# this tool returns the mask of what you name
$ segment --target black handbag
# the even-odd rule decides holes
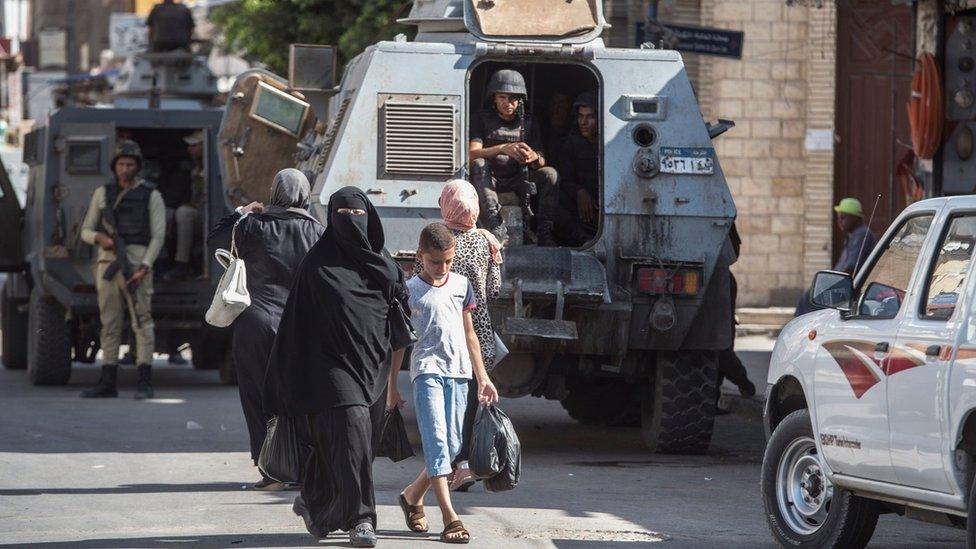
[[[416,343],[419,339],[412,325],[410,318],[404,310],[401,301],[395,297],[391,300],[389,314],[391,342],[394,349],[400,349],[408,347]]]

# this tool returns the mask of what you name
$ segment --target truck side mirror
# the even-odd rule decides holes
[[[810,300],[813,305],[825,308],[835,309],[845,312],[850,312],[854,294],[853,280],[850,274],[836,271],[820,271],[815,275],[810,296]]]
[[[290,89],[303,92],[310,91],[329,91],[335,86],[335,75],[337,62],[336,55],[336,47],[324,45],[290,44],[289,59],[288,81]]]

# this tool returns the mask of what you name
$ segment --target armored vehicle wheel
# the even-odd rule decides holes
[[[233,355],[230,348],[228,347],[224,360],[221,364],[219,370],[219,375],[221,383],[225,385],[237,385],[238,383],[236,371],[233,359]]]
[[[8,369],[23,369],[27,367],[27,350],[28,316],[27,312],[19,310],[21,302],[12,296],[8,282],[4,284],[2,294],[0,294],[0,332],[0,339],[2,339],[2,347],[0,351],[4,365]]]
[[[879,515],[874,503],[856,496],[832,485],[824,472],[821,457],[817,451],[808,410],[804,409],[790,413],[776,428],[767,445],[762,466],[761,489],[768,527],[781,546],[803,548],[845,548],[860,549],[867,545],[874,531]]]
[[[713,429],[717,375],[717,353],[713,351],[657,351],[649,389],[644,392],[641,404],[641,424],[644,440],[651,451],[663,453],[700,454],[708,450]]]
[[[27,368],[30,381],[35,385],[62,385],[67,383],[71,374],[71,345],[68,324],[65,319],[65,311],[61,304],[52,297],[42,295],[40,289],[36,287],[31,292],[29,307],[27,347]]]
[[[631,384],[620,378],[568,378],[566,384],[569,395],[560,402],[572,418],[586,425],[625,427],[635,427],[640,425],[640,397],[641,385]]]

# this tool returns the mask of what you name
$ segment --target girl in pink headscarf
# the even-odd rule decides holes
[[[479,214],[479,203],[476,189],[466,180],[455,179],[448,182],[442,191],[439,203],[444,222],[454,233],[456,240],[456,255],[451,271],[466,277],[472,283],[477,307],[472,313],[474,328],[480,343],[485,367],[490,371],[494,367],[496,354],[494,332],[488,310],[488,301],[497,298],[500,285],[500,271],[499,266],[502,262],[501,245],[492,233],[484,229],[475,228]],[[477,392],[477,383],[473,382],[469,387],[469,397],[463,425],[462,446],[456,460],[456,469],[451,485],[452,490],[466,491],[474,482],[467,465],[468,454],[475,413],[478,407]],[[414,274],[418,275],[423,267],[418,260],[415,264]]]

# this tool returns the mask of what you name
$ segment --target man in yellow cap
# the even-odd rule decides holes
[[[857,198],[848,197],[842,199],[834,208],[836,215],[838,227],[844,232],[846,238],[838,260],[832,269],[853,275],[861,268],[877,243],[877,238],[870,230],[864,221],[864,216],[861,203]],[[810,304],[809,289],[801,298],[795,312],[796,317],[820,308]]]
[[[845,233],[846,239],[838,261],[833,270],[845,272],[852,275],[861,267],[877,243],[877,239],[864,222],[864,216],[861,203],[857,198],[844,198],[834,207],[839,228]]]

